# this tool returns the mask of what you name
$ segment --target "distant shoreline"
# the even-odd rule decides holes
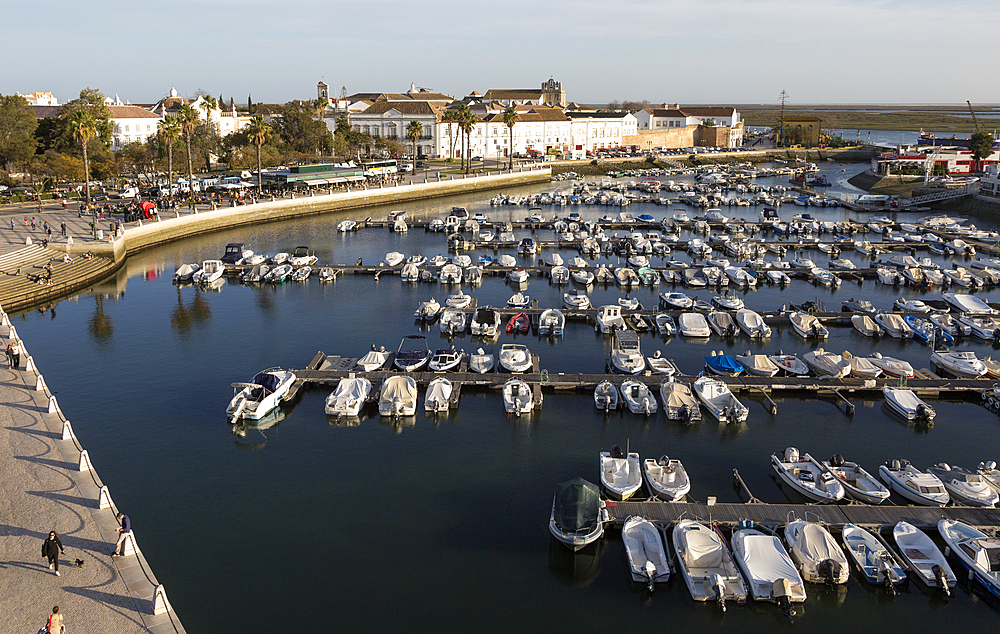
[[[822,119],[822,128],[908,131],[921,129],[936,133],[963,133],[970,134],[975,131],[975,124],[965,104],[911,105],[886,104],[880,105],[796,105],[785,108],[785,116],[815,116]],[[773,126],[777,124],[780,114],[780,106],[775,104],[746,104],[736,106],[747,126]],[[994,116],[982,116],[1000,114],[1000,106],[974,104],[981,123],[987,130],[1000,129],[1000,120]]]

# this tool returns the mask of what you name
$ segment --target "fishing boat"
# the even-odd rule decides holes
[[[617,305],[605,305],[600,307],[596,317],[595,329],[604,334],[609,334],[617,330],[626,328],[625,322],[621,315],[621,306]]]
[[[615,330],[612,339],[612,345],[607,364],[611,371],[617,373],[636,375],[645,372],[646,364],[640,349],[639,337],[635,331],[627,330]]]
[[[752,310],[743,308],[736,311],[735,320],[739,328],[751,338],[766,338],[771,336],[771,328],[766,324],[761,316],[756,312]]]
[[[806,376],[809,372],[809,367],[794,354],[785,354],[780,351],[774,355],[768,355],[768,358],[786,374],[793,376]]]
[[[475,353],[470,355],[469,364],[469,371],[482,374],[492,371],[494,366],[494,358],[492,354],[485,352],[482,348],[478,348]]]
[[[619,391],[617,387],[609,381],[606,380],[599,383],[595,388],[594,395],[595,407],[600,410],[607,412],[617,410],[619,406]]]
[[[960,520],[940,519],[937,528],[944,541],[960,562],[970,573],[970,578],[974,578],[995,598],[1000,599],[1000,539],[990,536]]]
[[[296,379],[293,372],[279,368],[270,368],[257,373],[249,382],[232,383],[234,394],[226,410],[227,416],[230,422],[247,421],[260,421],[276,410],[280,404],[286,397]]]
[[[531,389],[527,383],[517,378],[512,378],[503,384],[502,393],[505,411],[509,414],[513,414],[519,417],[523,414],[530,414],[533,409],[534,405]]]
[[[643,461],[643,475],[651,491],[657,498],[672,502],[682,501],[690,490],[691,486],[686,470],[680,460],[670,459],[665,455],[657,459],[648,458]]]
[[[843,358],[843,356],[825,351],[822,347],[816,350],[808,352],[803,355],[803,360],[813,371],[817,376],[841,378],[849,375],[851,371],[851,366],[850,361]]]
[[[796,333],[807,339],[824,339],[829,336],[829,332],[815,316],[804,312],[795,311],[789,314],[789,319]]]
[[[411,376],[401,375],[395,375],[387,378],[382,384],[378,405],[379,415],[389,417],[413,416],[416,412],[417,392],[416,382]]]
[[[834,503],[843,498],[846,493],[844,487],[834,476],[807,453],[801,457],[796,447],[787,447],[781,456],[775,454],[771,454],[771,465],[778,476],[795,491],[812,502],[827,503]]]
[[[748,374],[758,376],[773,377],[781,370],[767,355],[759,354],[752,354],[749,350],[743,355],[736,355],[735,358],[744,368]]]
[[[427,345],[426,338],[420,335],[409,335],[403,337],[392,364],[399,370],[405,372],[410,372],[417,371],[424,368],[429,362],[432,356],[432,352]]]
[[[638,453],[630,452],[626,455],[619,446],[615,445],[610,452],[605,451],[600,452],[599,459],[602,485],[610,498],[616,500],[625,500],[631,497],[640,490],[642,483],[641,467]]]
[[[711,334],[710,327],[704,315],[697,313],[682,313],[678,320],[678,328],[681,335],[687,337],[708,338]]]
[[[648,591],[653,592],[654,584],[668,581],[670,574],[670,568],[663,543],[658,529],[650,522],[644,518],[632,516],[626,521],[622,529],[622,537],[625,547],[626,555],[633,581],[646,583]]]
[[[675,380],[671,377],[661,383],[660,388],[660,397],[663,404],[665,414],[669,420],[678,420],[690,424],[701,421],[701,413],[698,401],[687,384]]]
[[[959,378],[979,378],[987,374],[986,365],[976,357],[975,353],[971,351],[956,351],[944,349],[934,350],[930,358],[931,363],[948,373]]]
[[[898,494],[910,501],[920,505],[929,506],[945,506],[950,500],[950,495],[940,480],[932,474],[921,472],[910,464],[907,460],[896,459],[880,466],[879,475],[883,482]]]
[[[883,394],[889,407],[907,420],[931,422],[935,416],[935,411],[915,394],[912,390],[887,386],[883,386]]]
[[[788,617],[796,615],[791,603],[800,603],[805,601],[806,593],[802,579],[795,565],[775,535],[767,535],[752,527],[753,523],[745,520],[740,523],[741,528],[734,532],[732,539],[733,556],[748,582],[750,594],[753,600],[777,603]]]
[[[955,504],[967,506],[989,507],[993,509],[1000,500],[1000,496],[985,480],[980,474],[972,472],[964,468],[943,463],[939,463],[927,469],[927,473],[934,475],[941,481]]]
[[[723,354],[722,351],[716,352],[712,351],[710,355],[705,357],[706,367],[714,374],[721,376],[726,376],[735,377],[742,373],[745,369],[742,364],[730,355]]]
[[[694,520],[684,519],[675,524],[672,533],[672,540],[678,560],[678,566],[693,599],[697,601],[715,601],[724,612],[726,608],[726,600],[745,603],[748,593],[746,585],[722,536],[717,532]]]
[[[498,356],[499,367],[504,371],[512,373],[519,373],[530,372],[532,365],[532,361],[530,352],[526,345],[520,344],[507,343],[502,344]]]
[[[800,519],[796,519],[787,523],[784,530],[785,540],[788,544],[792,559],[798,564],[800,572],[805,581],[815,583],[825,583],[829,585],[845,584],[850,576],[849,562],[841,547],[826,529],[817,523],[809,522]]]
[[[910,573],[922,581],[928,588],[937,588],[943,591],[946,595],[950,595],[950,591],[957,583],[957,579],[946,559],[931,538],[911,524],[905,521],[900,521],[894,527],[893,534],[899,553],[904,561],[908,564]]]
[[[372,383],[365,377],[348,377],[340,380],[335,390],[325,399],[325,413],[329,416],[340,416],[349,417],[358,416],[362,407],[367,403],[372,389]]]
[[[373,345],[371,350],[357,361],[356,366],[359,369],[366,372],[373,372],[380,369],[385,365],[389,358],[391,353],[382,346],[378,351]]]
[[[903,377],[910,378],[914,377],[914,371],[911,365],[907,362],[897,358],[883,356],[880,352],[875,352],[867,359],[874,365],[882,370],[885,375],[895,378]]]
[[[452,346],[449,348],[436,350],[428,363],[428,369],[433,372],[444,372],[457,371],[464,357],[464,353]]]
[[[905,566],[879,538],[864,528],[850,524],[845,524],[842,530],[842,535],[846,552],[855,563],[863,575],[870,583],[881,586],[892,587],[900,585],[906,581]]]
[[[472,336],[492,337],[496,335],[500,327],[500,312],[488,306],[477,309],[470,326]]]
[[[599,487],[581,478],[574,479],[558,484],[555,491],[549,525],[550,532],[559,542],[574,551],[578,551],[601,538],[607,515],[600,497]]]
[[[874,318],[875,321],[883,331],[890,336],[896,338],[909,338],[913,336],[913,332],[905,322],[901,315],[894,313],[877,313]]]
[[[865,503],[878,505],[890,497],[890,491],[857,463],[845,461],[840,454],[836,454],[829,459],[820,463],[823,468],[835,476],[844,488],[848,497]]]
[[[538,334],[541,336],[560,336],[564,335],[565,318],[564,314],[557,309],[547,309],[540,314],[538,326]]]
[[[631,413],[639,415],[655,415],[658,407],[655,397],[645,384],[632,378],[623,382],[620,387],[622,401]]]
[[[703,375],[696,379],[692,387],[695,394],[713,416],[722,423],[741,423],[747,420],[750,411],[733,394],[724,382]]]

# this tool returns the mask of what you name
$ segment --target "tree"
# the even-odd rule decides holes
[[[0,169],[6,169],[7,163],[22,163],[30,159],[35,153],[37,143],[34,136],[38,123],[33,113],[29,108],[26,100],[22,97],[14,95],[12,96],[0,96]]]
[[[198,111],[189,104],[182,104],[179,109],[177,116],[181,130],[185,138],[185,142],[187,158],[189,179],[188,182],[189,191],[193,193],[193,170],[191,154],[191,135],[194,131],[200,118]]]
[[[458,139],[454,137],[453,132],[454,127],[457,121],[457,110],[446,110],[442,116],[442,123],[447,123],[448,127],[449,145],[450,149],[448,157],[448,161],[451,162],[454,155],[455,144]]]
[[[972,134],[969,139],[969,148],[972,153],[973,157],[977,162],[985,159],[991,155],[993,151],[993,137],[989,132],[979,131]]]
[[[510,140],[509,153],[509,169],[512,169],[513,165],[514,144],[513,139],[513,129],[518,119],[518,114],[512,105],[506,109],[503,114],[503,122],[508,127]]]
[[[180,122],[177,118],[171,117],[166,117],[158,123],[158,136],[162,142],[167,147],[168,159],[168,188],[171,201],[174,199],[174,190],[172,182],[172,152],[174,144],[177,142],[182,132]]]
[[[312,106],[316,113],[316,119],[320,121],[324,119],[325,112],[329,105],[328,99],[321,98],[317,98],[311,102]]]
[[[90,178],[87,145],[98,133],[98,126],[97,122],[91,113],[85,109],[78,109],[74,113],[70,121],[74,138],[81,145],[84,164],[84,172],[86,191],[86,201],[87,209],[91,208]],[[96,223],[94,227],[96,237]]]
[[[281,109],[282,116],[274,122],[274,130],[281,139],[285,143],[293,150],[305,154],[320,154],[324,152],[330,153],[333,143],[333,136],[324,122],[313,117],[314,111],[311,102],[293,101],[284,105]]]
[[[458,123],[460,130],[464,133],[465,143],[465,173],[468,174],[471,167],[471,134],[475,127],[478,120],[476,116],[466,104],[462,104],[458,109],[459,117]]]
[[[254,116],[243,131],[250,142],[255,145],[257,157],[257,179],[258,191],[262,191],[261,147],[265,144],[272,133],[271,124],[260,116]]]
[[[416,144],[423,131],[423,126],[419,121],[413,120],[407,125],[406,132],[406,138],[410,141],[413,146],[413,160],[416,161],[417,155],[417,151]]]

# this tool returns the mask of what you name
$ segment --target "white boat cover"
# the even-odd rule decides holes
[[[424,400],[429,401],[446,402],[450,400],[453,388],[451,382],[443,378],[438,378],[429,383]]]
[[[403,376],[394,376],[387,379],[382,387],[380,399],[383,402],[393,402],[397,396],[402,402],[415,401],[417,394],[416,382],[411,378]]]
[[[784,578],[793,583],[797,582],[801,578],[793,562],[786,556],[782,556],[783,548],[778,538],[774,536],[749,534],[743,537],[743,556],[746,568],[753,583],[772,583],[778,579]]]
[[[828,559],[839,562],[846,571],[848,563],[842,550],[830,533],[817,524],[811,523],[805,523],[800,529],[800,538],[791,544],[791,548],[798,556],[800,561],[809,561],[818,563]]]
[[[336,389],[334,396],[335,403],[346,403],[355,400],[366,398],[371,385],[367,380],[360,378],[349,378],[341,380]]]
[[[684,559],[687,566],[693,568],[721,568],[723,564],[722,550],[723,546],[718,536],[712,530],[690,530],[684,532],[681,538],[685,549]]]
[[[777,372],[779,368],[767,355],[757,354],[752,355],[737,355],[736,358],[740,363],[744,365],[751,374],[760,375],[768,375]]]
[[[686,405],[695,411],[699,406],[690,389],[687,385],[679,382],[670,382],[661,385],[661,397],[664,401],[665,408],[682,408]]]

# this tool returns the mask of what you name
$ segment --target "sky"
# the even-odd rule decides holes
[[[199,89],[244,103],[250,94],[255,103],[315,98],[317,81],[329,83],[332,92],[404,92],[413,84],[457,97],[494,88],[536,88],[551,77],[561,82],[570,102],[605,104],[612,100],[716,104],[776,103],[782,90],[787,91],[789,104],[848,103],[1000,103],[1000,82],[988,67],[995,55],[993,34],[1000,32],[1000,13],[983,0],[832,0],[797,2],[782,0],[604,0],[508,0],[498,3],[451,0],[267,0],[104,0],[94,3],[71,0],[37,0],[6,5],[0,54],[6,63],[0,78],[0,94],[50,91],[65,103],[87,86],[134,103],[154,103],[175,87],[181,96],[191,96]],[[978,44],[962,35],[974,31],[984,34]]]

